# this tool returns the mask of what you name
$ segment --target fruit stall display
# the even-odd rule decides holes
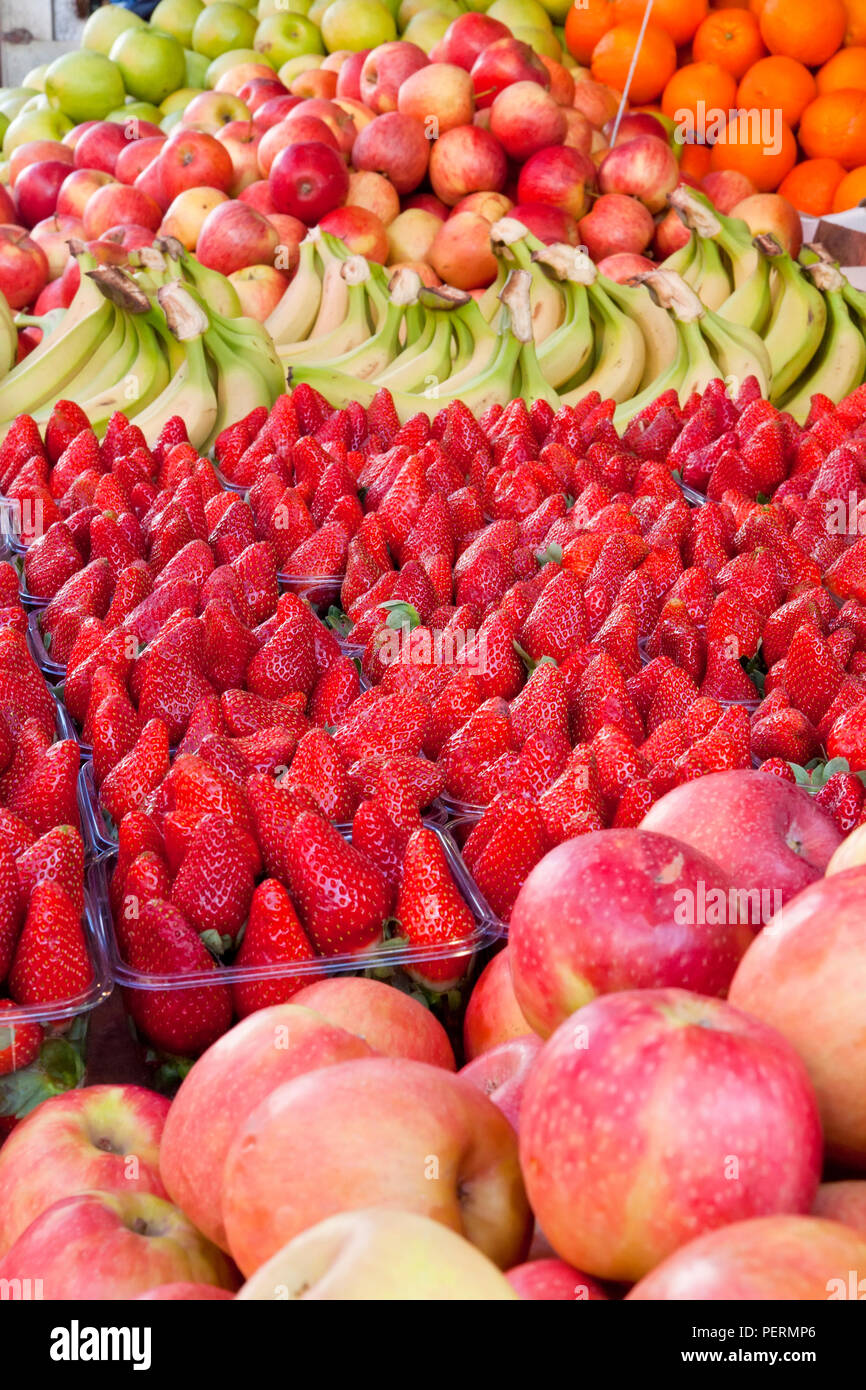
[[[737,61],[746,82],[773,49],[773,0],[757,15],[656,0],[625,112],[617,108],[644,5],[495,0],[487,12],[352,0],[286,7],[161,0],[149,25],[112,6],[95,12],[84,45],[2,98],[7,223],[0,232],[0,1282],[61,1300],[830,1300],[862,1297],[866,1276],[866,302],[820,242],[804,242],[795,198],[740,167],[698,167],[674,131],[668,93],[694,62]],[[109,1015],[124,1033],[105,1050]]]

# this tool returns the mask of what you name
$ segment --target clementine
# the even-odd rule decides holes
[[[748,11],[737,9],[723,9],[711,13],[696,32],[692,46],[693,57],[697,61],[715,63],[738,79],[742,77],[752,65],[765,55],[766,51],[760,33],[758,22]]]
[[[770,52],[794,58],[808,66],[815,67],[825,63],[841,46],[846,34],[847,16],[842,0],[823,0],[817,5],[814,0],[765,0],[759,20],[762,39]]]
[[[805,66],[797,60],[783,56],[772,56],[760,60],[747,72],[740,83],[737,94],[737,104],[739,108],[778,111],[782,120],[793,129],[797,129],[803,112],[817,94],[815,79]]]
[[[684,65],[669,80],[662,95],[662,111],[681,128],[691,131],[700,139],[712,138],[712,122],[717,127],[725,121],[736,104],[737,85],[731,74],[714,63],[698,62]]]
[[[801,212],[816,217],[824,216],[832,211],[834,196],[839,185],[846,176],[846,171],[838,159],[818,158],[804,161],[796,165],[779,185],[778,192],[790,202]]]
[[[675,45],[669,34],[650,23],[646,29],[630,87],[630,100],[633,105],[650,101],[658,96],[675,70],[677,58]],[[641,26],[634,24],[618,24],[606,32],[593,50],[591,64],[592,78],[623,92],[637,45]]]
[[[565,41],[569,52],[580,64],[589,64],[595,47],[603,35],[616,24],[615,0],[577,0],[567,15],[565,23]]]
[[[825,157],[837,159],[850,171],[866,163],[866,93],[848,88],[818,96],[804,111],[800,126],[799,137],[803,149],[809,158]]]
[[[866,45],[866,0],[843,0],[847,18],[847,25],[844,44],[852,46]]]
[[[748,177],[760,192],[774,192],[797,162],[797,143],[790,127],[775,116],[768,122],[762,119],[761,111],[741,112],[728,125],[712,148],[711,167],[712,171],[736,170]]]
[[[650,22],[670,35],[676,45],[681,46],[689,42],[708,13],[708,0],[654,0]],[[646,7],[646,0],[616,0],[617,23],[641,23]]]
[[[838,213],[857,206],[866,199],[866,166],[861,166],[847,173],[837,187],[834,195],[832,211]]]
[[[853,89],[866,90],[866,47],[853,46],[843,48],[825,63],[816,74],[817,89],[819,94],[842,89]]]

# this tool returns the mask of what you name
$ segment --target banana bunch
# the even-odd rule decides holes
[[[72,245],[81,269],[80,285],[69,307],[48,324],[39,345],[0,380],[0,441],[17,415],[26,412],[44,425],[58,399],[66,397],[80,404],[96,433],[101,435],[116,410],[135,420],[151,443],[171,416],[182,415],[195,448],[208,447],[219,430],[261,404],[269,408],[285,389],[284,372],[268,334],[257,321],[237,315],[239,307],[233,287],[223,277],[199,265],[173,239],[164,239],[156,249],[146,248],[132,254],[129,268],[97,265],[80,244]]]
[[[0,378],[1,380],[14,365],[17,353],[17,331],[12,312],[4,294],[0,290]]]

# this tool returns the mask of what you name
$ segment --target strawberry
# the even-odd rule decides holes
[[[827,568],[823,582],[832,595],[841,600],[852,598],[862,604],[866,603],[866,535],[854,541],[850,546],[843,548],[838,556]]]
[[[552,845],[556,845],[574,836],[605,828],[601,812],[601,793],[595,768],[579,748],[557,781],[543,794],[538,803]]]
[[[16,859],[35,841],[35,836],[31,828],[21,819],[13,815],[3,807],[0,807],[0,845],[8,848]]]
[[[371,800],[362,802],[355,813],[352,824],[352,845],[379,869],[388,887],[388,912],[392,910],[396,899],[405,850],[410,831],[397,828],[382,801],[374,796]],[[416,810],[415,819],[419,826],[420,820]]]
[[[564,678],[558,666],[549,660],[541,659],[524,687],[511,704],[510,709],[513,733],[519,747],[531,734],[543,732],[560,734],[567,739],[569,730],[568,703]]]
[[[294,821],[290,829],[286,849],[289,885],[303,924],[317,951],[324,955],[362,952],[380,942],[388,904],[387,884],[380,870],[350,844],[321,815],[303,811]]]
[[[269,972],[264,977],[233,981],[231,988],[234,1011],[240,1019],[259,1009],[285,1003],[300,989],[322,978],[319,974],[295,969],[298,964],[316,959],[316,954],[299,920],[290,896],[283,885],[275,879],[266,879],[257,886],[252,898],[248,922],[239,951],[234,962],[235,969],[251,970],[267,966]],[[284,974],[273,973],[274,967],[284,967]]]
[[[475,933],[475,921],[454,880],[441,844],[433,830],[423,826],[410,836],[405,853],[396,910],[401,932],[413,948],[420,948],[427,958],[407,967],[408,973],[427,988],[440,992],[455,988],[465,974],[469,963],[466,950]],[[444,949],[450,946],[464,948],[450,954]]]
[[[801,711],[790,708],[782,708],[759,718],[759,710],[752,724],[751,747],[753,754],[762,760],[778,756],[797,765],[804,765],[819,753],[819,745],[815,729]],[[836,751],[829,756],[838,756]]]
[[[348,712],[344,721],[335,731],[333,738],[348,764],[365,758],[397,753],[415,756],[421,752],[429,716],[427,703],[413,691],[407,691],[391,695],[380,695],[371,690],[369,702],[363,694]]]
[[[482,702],[480,687],[474,676],[469,671],[459,671],[453,675],[440,693],[431,700],[430,712],[423,743],[423,751],[429,758],[436,758],[449,738],[461,727]]]
[[[196,985],[191,984],[181,989],[128,989],[125,993],[127,1008],[138,1029],[154,1046],[172,1054],[194,1056],[203,1052],[231,1026],[232,1008],[229,986],[225,983]],[[180,911],[168,902],[152,899],[143,906],[138,917],[127,924],[127,964],[141,975],[208,977],[219,968],[198,935],[186,921]]]
[[[312,615],[298,600],[299,608],[287,615],[285,620],[252,658],[247,669],[246,681],[248,689],[252,692],[275,700],[293,691],[300,691],[309,694],[315,684],[316,674],[311,625],[313,620]]]
[[[483,768],[504,753],[515,749],[515,739],[508,706],[502,699],[492,699],[479,706],[462,727],[451,736],[441,750],[438,761],[443,774],[446,789],[450,796],[467,803],[483,804],[483,794],[480,789]]]
[[[571,574],[563,572],[554,577],[545,587],[520,632],[520,643],[531,658],[536,661],[546,654],[557,661],[563,661],[575,648],[589,641],[589,624],[584,597],[579,581]]]
[[[4,1019],[4,1014],[16,1009],[16,1004],[11,1000],[3,998],[0,1003],[0,1076],[15,1072],[31,1065],[38,1057],[44,1035],[43,1029],[38,1022],[30,1021],[14,1023]]]
[[[619,801],[612,823],[613,828],[638,828],[656,799],[652,784],[651,778],[645,777],[631,782],[625,789]]]
[[[341,753],[333,738],[322,729],[311,729],[303,736],[298,745],[288,773],[280,782],[290,790],[304,789],[310,793],[324,816],[337,823],[348,823],[354,812],[357,799],[353,791]]]
[[[66,892],[56,881],[44,881],[37,884],[32,893],[9,977],[9,993],[16,1003],[24,1005],[46,1004],[74,999],[85,991],[93,979],[93,971],[79,914]]]
[[[858,772],[866,769],[866,699],[859,704],[853,706],[840,715],[833,725],[827,740],[828,759],[845,758],[852,772]],[[809,758],[790,759],[804,764]]]
[[[844,670],[821,634],[810,622],[800,626],[793,635],[785,660],[784,688],[791,705],[799,709],[813,725],[817,725],[833,701],[844,680]]]
[[[127,923],[137,920],[144,904],[155,898],[169,900],[171,893],[171,878],[169,868],[162,854],[155,850],[141,852],[123,873],[117,866],[112,882],[113,917],[118,943],[122,956],[126,957],[128,942]],[[115,886],[114,880],[119,880],[119,886]]]
[[[736,658],[727,656],[724,649],[714,644],[708,646],[705,675],[700,687],[702,696],[725,701],[756,701],[759,697],[758,691]]]
[[[354,701],[360,695],[360,680],[357,666],[348,656],[340,655],[317,680],[310,697],[309,706],[310,717],[317,725],[324,726],[336,725],[343,719]]]
[[[23,904],[28,903],[37,884],[46,881],[56,881],[63,888],[77,912],[84,911],[84,846],[78,830],[68,825],[61,825],[45,833],[23,852],[17,865]]]
[[[219,705],[225,728],[232,737],[240,737],[250,735],[277,727],[293,733],[299,738],[307,730],[308,722],[298,710],[298,692],[274,700],[248,691],[228,690],[220,698]],[[301,708],[305,702],[302,693],[300,697]]]
[[[240,622],[229,606],[211,600],[202,614],[205,674],[215,690],[219,692],[242,685],[250,661],[259,649],[259,644],[254,634]]]
[[[167,727],[161,719],[154,719],[145,725],[134,747],[112,768],[99,790],[100,805],[118,825],[129,812],[139,809],[169,771],[169,744]]]
[[[248,780],[245,788],[255,833],[267,873],[284,882],[288,882],[287,851],[289,830],[301,811],[316,811],[316,803],[306,790],[297,788],[290,790],[275,783],[271,777],[255,772]]]
[[[504,789],[512,796],[524,797],[534,801],[557,779],[564,769],[571,753],[571,746],[568,736],[560,732],[544,732],[530,735],[521,749]]]
[[[790,764],[782,758],[778,757],[771,757],[762,763],[759,770],[763,773],[768,773],[774,775],[792,783],[796,783],[796,778]]]
[[[463,855],[477,885],[494,913],[501,921],[508,922],[515,900],[526,877],[547,852],[550,842],[543,817],[539,808],[522,800],[512,800],[506,797],[499,800],[489,807],[470,833],[463,848]]]
[[[575,722],[581,739],[590,741],[604,724],[615,724],[635,743],[642,742],[644,734],[642,719],[627,689],[623,676],[615,662],[607,653],[601,653],[590,661],[582,676],[575,703]]]
[[[77,828],[79,824],[77,797],[77,781],[79,765],[79,748],[77,742],[66,740],[54,744],[43,753],[19,788],[7,798],[7,808],[28,824],[38,837],[55,826],[67,824]]]
[[[832,817],[841,833],[845,836],[859,824],[864,800],[864,785],[852,772],[838,772],[830,776],[815,796],[815,803],[820,806]]]
[[[116,764],[135,746],[142,731],[141,721],[125,690],[108,694],[96,708],[91,727],[92,757],[95,783],[98,789]]]
[[[254,880],[243,848],[231,824],[220,815],[205,815],[198,823],[189,848],[172,887],[171,901],[183,914],[187,922],[201,934],[235,937],[246,919],[254,887]]]
[[[24,576],[29,594],[35,598],[51,599],[57,594],[65,582],[82,567],[81,557],[73,542],[70,532],[63,522],[57,522],[46,530],[42,537],[29,546],[24,563]]]

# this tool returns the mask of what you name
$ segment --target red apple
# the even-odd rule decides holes
[[[39,1280],[46,1300],[129,1300],[150,1288],[169,1282],[210,1282],[226,1288],[234,1287],[234,1274],[227,1258],[200,1234],[175,1207],[163,1199],[147,1193],[90,1191],[66,1198],[43,1211],[0,1260],[0,1280]]]
[[[234,170],[231,157],[225,146],[212,135],[200,131],[181,129],[171,135],[160,153],[160,174],[165,197],[170,201],[187,188],[207,186],[229,193],[234,179]]]
[[[607,85],[586,79],[576,82],[573,103],[574,107],[583,113],[600,133],[608,121],[616,116],[620,102],[620,94]]]
[[[269,129],[283,121],[289,114],[301,104],[302,98],[286,93],[271,98],[260,106],[256,108],[253,114],[253,123],[256,129],[262,134]]]
[[[775,193],[756,193],[735,204],[730,215],[745,221],[754,235],[772,233],[792,258],[798,257],[802,245],[803,231],[800,215],[788,200]]]
[[[243,189],[238,196],[240,200],[255,208],[259,212],[267,215],[277,212],[273,201],[270,184],[267,179],[259,179]]]
[[[412,996],[379,981],[359,976],[335,976],[306,986],[293,996],[292,1003],[311,1009],[331,1023],[361,1036],[379,1054],[421,1061],[453,1071],[455,1066],[453,1051],[444,1028],[432,1012]]]
[[[662,122],[648,112],[626,112],[621,119],[617,133],[616,146],[626,143],[640,136],[650,136],[668,143],[668,133]],[[604,123],[603,132],[608,140],[612,141],[616,118],[614,117]]]
[[[657,268],[656,264],[646,257],[632,253],[616,253],[602,259],[598,264],[597,268],[600,274],[620,284],[628,284],[633,277],[644,274]]]
[[[492,224],[509,214],[513,206],[511,200],[504,193],[489,191],[482,191],[469,194],[458,202],[451,211],[451,216],[464,212],[474,212],[479,214]]]
[[[388,226],[400,214],[400,202],[398,194],[388,179],[373,171],[362,170],[349,172],[349,189],[346,200],[348,206],[363,208],[375,214],[384,225]]]
[[[451,211],[440,199],[431,193],[415,193],[401,200],[401,206],[403,211],[414,208],[420,209],[432,213],[442,221],[446,221]]]
[[[275,76],[271,78],[255,78],[244,84],[237,93],[238,97],[244,102],[251,114],[255,114],[258,109],[267,102],[288,93],[288,88]]]
[[[718,211],[725,215],[730,215],[737,204],[758,192],[754,184],[746,175],[735,170],[711,171],[700,180],[700,187],[711,200]]]
[[[279,212],[289,214],[311,226],[343,202],[348,191],[348,172],[340,154],[322,142],[314,142],[290,145],[279,153],[271,166],[270,179],[274,202]]]
[[[395,40],[378,45],[367,55],[362,66],[359,81],[359,99],[378,115],[398,109],[398,94],[403,82],[429,63],[428,55],[418,46],[410,42]]]
[[[159,1175],[159,1145],[170,1103],[165,1097],[141,1087],[129,1085],[99,1085],[65,1092],[45,1100],[18,1125],[0,1150],[0,1255],[4,1254],[35,1219],[56,1201],[90,1189],[152,1194],[165,1198],[166,1192]]]
[[[866,1240],[866,1180],[842,1180],[821,1183],[812,1210],[813,1215],[838,1222],[856,1231]]]
[[[53,216],[35,224],[31,231],[31,237],[41,248],[45,254],[49,265],[49,278],[52,282],[61,275],[70,257],[68,241],[72,239],[85,240],[84,224],[77,218]]]
[[[14,194],[17,216],[15,220],[29,229],[36,223],[54,215],[59,191],[69,173],[68,164],[59,160],[49,160],[30,164],[20,173],[16,181]]]
[[[778,1215],[734,1223],[689,1242],[638,1283],[625,1297],[635,1301],[819,1301],[862,1298],[866,1279],[866,1239],[834,1221],[796,1215]]]
[[[482,51],[495,42],[511,37],[509,28],[500,21],[485,14],[472,12],[458,16],[450,25],[441,40],[441,53],[437,53],[437,61],[455,64],[469,72]]]
[[[169,1114],[161,1148],[161,1175],[171,1198],[183,1209],[200,1230],[223,1249],[229,1248],[219,1204],[225,1158],[235,1135],[260,1102],[284,1082],[307,1071],[371,1055],[372,1049],[360,1038],[313,1011],[292,1002],[257,1011],[232,1028],[197,1059],[182,1083]]]
[[[475,108],[474,87],[469,73],[459,65],[446,63],[428,63],[406,79],[400,87],[397,100],[397,109],[403,114],[421,120],[434,138],[457,126],[472,124]]]
[[[277,155],[290,146],[310,144],[323,145],[339,155],[339,144],[333,133],[325,123],[316,117],[298,117],[291,115],[283,121],[272,127],[262,135],[258,154],[260,171],[263,177],[268,177]]]
[[[498,263],[492,249],[490,239],[491,223],[478,213],[463,212],[452,216],[438,231],[429,252],[430,264],[442,280],[458,289],[471,290],[489,285],[497,277]]]
[[[350,54],[340,66],[337,79],[337,97],[344,97],[357,101],[361,101],[360,83],[361,74],[365,61],[371,50],[363,49]]]
[[[517,187],[517,203],[546,203],[579,219],[587,206],[587,189],[594,184],[596,171],[590,159],[575,148],[562,145],[541,149],[525,163],[519,175]]]
[[[14,225],[16,218],[16,211],[14,202],[12,197],[6,186],[0,184],[0,224]]]
[[[389,269],[392,273],[401,270],[410,270],[418,275],[423,285],[429,288],[436,288],[443,282],[428,263],[420,261],[390,259],[389,264]]]
[[[234,1300],[234,1293],[216,1286],[186,1282],[176,1282],[159,1285],[137,1296],[136,1301],[205,1301]]]
[[[419,262],[428,263],[432,245],[442,225],[441,219],[421,208],[409,208],[398,216],[387,228],[389,251],[389,262],[394,263]]]
[[[71,149],[74,150],[78,142],[87,131],[99,123],[95,120],[82,122],[77,124],[63,136],[62,143]]]
[[[107,229],[121,223],[132,223],[151,228],[155,233],[162,221],[163,211],[159,204],[138,187],[128,187],[118,183],[111,183],[93,192],[84,212],[83,221],[88,238],[97,238]]]
[[[620,194],[605,194],[595,200],[591,211],[579,220],[579,234],[590,255],[596,262],[618,252],[641,253],[650,245],[655,228],[652,216],[646,207],[636,199]]]
[[[313,117],[323,122],[335,137],[340,153],[349,158],[357,135],[357,126],[349,113],[332,101],[318,98],[310,98],[302,101],[293,114],[293,118]]]
[[[123,259],[120,263],[128,259],[128,252],[145,247],[153,246],[155,232],[149,228],[132,223],[128,223],[109,228],[101,234],[95,243],[87,243],[99,247],[107,245],[118,249],[122,254]]]
[[[500,1044],[471,1061],[460,1070],[460,1076],[486,1094],[505,1116],[514,1130],[518,1133],[520,1109],[528,1077],[535,1061],[543,1046],[542,1040],[535,1034],[528,1034]]]
[[[84,214],[92,196],[103,187],[112,185],[116,182],[110,175],[101,170],[77,169],[68,173],[58,192],[55,210],[57,216],[72,216],[84,221]]]
[[[500,191],[505,187],[508,171],[506,153],[494,134],[473,125],[466,125],[447,131],[435,143],[430,154],[430,180],[434,193],[445,203],[452,206],[469,194],[476,191]]]
[[[100,169],[114,176],[119,154],[136,141],[129,138],[125,125],[118,122],[108,121],[100,121],[92,125],[83,134],[76,144],[74,151],[74,162],[76,167]]]
[[[165,214],[172,200],[167,193],[162,176],[163,167],[162,162],[162,149],[152,158],[136,177],[132,186],[154,200]]]
[[[0,225],[0,290],[13,310],[22,309],[33,303],[44,288],[49,278],[49,263],[41,247],[18,225]]]
[[[9,187],[13,189],[18,176],[24,168],[34,163],[50,160],[59,160],[67,164],[71,170],[74,159],[74,151],[65,145],[52,140],[36,140],[25,142],[15,147],[9,158]]]
[[[237,293],[243,315],[264,322],[275,308],[282,298],[288,285],[288,278],[275,265],[256,264],[232,272],[228,277]]]
[[[666,206],[667,194],[675,188],[679,181],[679,166],[671,148],[666,142],[651,135],[640,135],[609,150],[599,165],[598,180],[601,191],[606,194],[618,193],[627,194],[640,199],[650,212],[656,213]]]
[[[158,137],[150,137],[134,142],[126,147],[119,155],[115,167],[115,177],[119,182],[129,185],[134,184],[139,175],[157,158],[166,142],[168,136],[162,135]]]
[[[658,261],[663,261],[674,252],[687,244],[692,234],[672,207],[656,224],[652,243],[653,251]]]
[[[490,109],[490,132],[499,140],[509,157],[522,163],[539,150],[552,145],[563,145],[567,132],[567,121],[562,107],[549,92],[534,81],[520,81],[512,84],[497,95]]]
[[[757,891],[768,896],[765,920],[780,906],[823,873],[842,837],[831,819],[808,793],[791,783],[753,770],[717,773],[682,786],[665,795],[650,809],[641,827],[673,836],[712,857],[731,877],[737,886],[751,892]]]
[[[355,168],[359,170],[372,170],[388,177],[399,194],[411,193],[422,181],[427,171],[430,150],[423,124],[414,118],[394,111],[376,117],[360,131],[353,146],[352,159]]]
[[[301,72],[292,80],[289,91],[303,98],[332,99],[337,95],[337,73],[323,68],[311,68]]]
[[[507,946],[489,961],[474,985],[464,1017],[463,1038],[464,1052],[467,1062],[503,1042],[526,1035],[531,1029],[518,1004],[512,983],[510,950]]]
[[[214,90],[218,93],[227,93],[237,97],[242,87],[259,78],[272,80],[275,75],[273,67],[266,63],[248,62],[240,62],[221,74],[214,86]]]
[[[417,1212],[462,1233],[501,1268],[521,1259],[529,1240],[530,1218],[523,1191],[513,1131],[496,1107],[473,1087],[439,1067],[402,1059],[373,1058],[346,1062],[287,1081],[260,1103],[236,1132],[223,1172],[222,1211],[232,1255],[247,1276],[297,1235],[332,1213],[381,1206]],[[291,1203],[278,1196],[291,1191]]]
[[[259,180],[258,150],[261,138],[250,121],[229,123],[222,127],[215,137],[228,150],[234,172],[228,192],[236,198],[246,187]]]
[[[331,210],[319,223],[321,229],[337,237],[347,245],[353,253],[362,255],[384,266],[388,258],[388,238],[385,226],[375,214],[362,207],[348,205]]]
[[[307,235],[308,230],[304,223],[291,215],[274,212],[263,213],[277,232],[278,244],[274,257],[274,267],[289,277],[298,266],[300,245]]]
[[[249,121],[251,117],[250,109],[239,97],[227,92],[207,91],[192,98],[182,113],[180,124],[185,130],[214,135],[228,123],[236,121]]]
[[[607,1295],[599,1284],[588,1276],[557,1258],[530,1260],[506,1272],[506,1277],[521,1299],[527,1301],[598,1301],[607,1299]]]
[[[822,1135],[815,1096],[805,1070],[793,1048],[775,1030],[719,1000],[676,989],[641,989],[603,995],[568,1017],[544,1048],[529,1077],[521,1109],[520,1156],[530,1201],[540,1226],[560,1257],[597,1278],[636,1281],[697,1234],[750,1217],[810,1210],[821,1177]]]
[[[491,106],[498,94],[513,84],[520,82],[532,82],[548,89],[550,85],[550,74],[540,58],[528,44],[509,36],[490,43],[480,53],[470,69],[476,96],[476,103],[480,110]]]
[[[558,103],[568,108],[572,108],[575,88],[575,81],[570,71],[561,63],[545,54],[540,54],[541,60],[548,72],[550,79],[550,93]]]
[[[159,230],[159,235],[175,237],[188,250],[195,251],[204,222],[214,208],[229,201],[227,194],[217,189],[206,187],[187,189],[177,195],[164,214]]]
[[[200,228],[195,254],[201,263],[226,275],[251,264],[273,264],[279,240],[276,230],[264,216],[248,205],[236,200],[231,200],[217,205],[209,212]]]
[[[514,206],[508,215],[518,221],[522,222],[534,236],[548,244],[559,243],[577,245],[579,240],[577,222],[571,215],[561,209],[541,203],[521,203]]]
[[[859,867],[816,881],[799,893],[772,920],[750,948],[735,975],[730,994],[732,1002],[778,1029],[801,1054],[818,1095],[828,1155],[848,1167],[866,1168],[866,1054],[862,1045],[866,1023],[866,927],[860,905],[866,878],[866,869]],[[779,890],[784,893],[782,873],[778,875]],[[799,832],[790,829],[789,839]]]

